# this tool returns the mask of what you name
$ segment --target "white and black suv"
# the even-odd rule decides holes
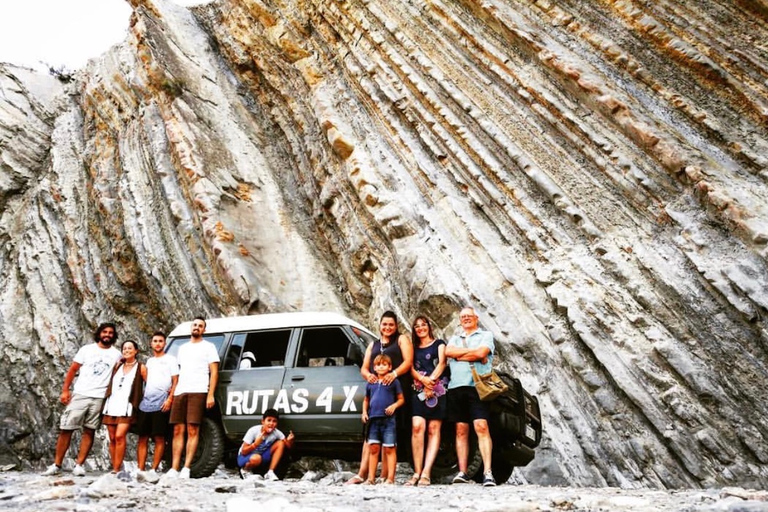
[[[216,345],[220,356],[219,379],[215,393],[216,407],[206,411],[197,454],[191,468],[192,477],[209,476],[222,461],[232,461],[246,431],[252,426],[260,423],[264,411],[272,407],[280,413],[280,428],[283,432],[294,431],[295,443],[290,456],[312,455],[348,460],[359,460],[362,438],[361,410],[366,385],[359,372],[367,345],[376,340],[376,336],[356,321],[335,313],[280,313],[208,319],[204,338]],[[494,403],[494,420],[490,423],[494,446],[494,473],[499,481],[507,481],[514,466],[522,466],[532,460],[541,436],[541,422],[537,400],[523,391],[518,380],[511,379],[511,392]],[[434,478],[456,472],[453,426],[445,423],[440,457],[435,466]],[[173,355],[189,340],[191,322],[184,322],[168,335],[168,352]],[[399,460],[410,460],[410,432],[398,432]],[[480,473],[481,462],[477,448],[473,443],[470,456],[470,471]]]

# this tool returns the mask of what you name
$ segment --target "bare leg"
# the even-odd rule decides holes
[[[277,467],[284,452],[285,444],[281,439],[280,441],[276,441],[270,449],[272,453],[269,469],[273,471]]]
[[[262,456],[259,454],[255,454],[248,460],[249,461],[245,464],[244,469],[251,470],[260,466],[262,462]]]
[[[183,423],[179,423],[174,425],[172,445],[172,468],[178,471],[180,469],[182,452],[184,448],[185,424]]]
[[[396,447],[384,447],[384,456],[382,462],[382,473],[384,473],[384,468],[386,465],[387,475],[383,477],[388,483],[394,483],[396,472],[397,456]]]
[[[58,437],[55,452],[55,457],[54,462],[57,466],[61,467],[64,458],[68,450],[70,445],[73,432],[72,430],[61,430]],[[81,445],[82,448],[82,442]]]
[[[469,423],[456,423],[456,448],[459,470],[465,474],[467,470],[469,449]]]
[[[137,463],[139,471],[144,471],[148,452],[149,436],[139,436],[137,446]]]
[[[78,455],[76,462],[79,466],[80,465],[84,464],[90,451],[93,444],[94,438],[94,429],[83,427]]]
[[[166,446],[166,441],[164,436],[156,436],[154,439],[154,451],[152,467],[153,470],[157,470],[159,466],[163,459]]]
[[[418,476],[422,474],[424,459],[424,436],[426,424],[425,418],[418,416],[413,416],[412,421],[412,438],[411,443],[413,458],[414,473]]]
[[[187,424],[187,435],[186,454],[185,467],[189,468],[191,465],[195,454],[197,449],[198,443],[200,426],[196,424]]]
[[[110,460],[112,464],[114,471],[114,466],[116,454],[116,445],[117,429],[117,425],[107,425],[108,438],[109,442],[109,450]]]
[[[113,460],[113,469],[115,472],[119,472],[122,466],[124,460],[126,448],[126,439],[130,424],[126,423],[122,423],[117,425],[115,441],[114,455]]]
[[[428,436],[426,458],[421,476],[431,477],[431,470],[439,450],[441,433],[441,428],[442,420],[430,420],[428,424]]]
[[[375,483],[376,474],[376,470],[378,465],[379,454],[380,450],[380,444],[376,443],[369,445],[369,452],[368,469],[367,473],[368,477],[367,479],[369,483]]]
[[[473,422],[475,431],[478,438],[478,444],[483,462],[484,468],[484,472],[488,472],[491,471],[492,465],[492,441],[489,430],[487,421],[483,419],[478,419]]]
[[[368,473],[369,457],[369,445],[366,439],[363,444],[360,467],[358,473],[349,480],[346,482],[350,484],[355,484],[362,483],[366,478]]]

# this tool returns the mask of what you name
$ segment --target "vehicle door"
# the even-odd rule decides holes
[[[261,422],[264,411],[281,403],[281,391],[285,370],[286,357],[292,334],[292,329],[276,329],[234,333],[221,366],[216,398],[217,402],[222,405],[222,422],[227,435],[233,439],[243,435],[249,428]]]
[[[349,326],[324,326],[320,327],[306,327],[298,330],[299,337],[293,364],[286,369],[284,385],[290,397],[290,409],[281,410],[281,425],[286,424],[302,441],[325,440],[348,440],[361,436],[362,429],[361,416],[365,387],[365,383],[360,374],[360,368],[365,347],[362,340],[356,336]]]

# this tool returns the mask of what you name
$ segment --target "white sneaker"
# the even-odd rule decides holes
[[[55,464],[51,464],[42,474],[42,476],[52,476],[57,475],[61,473],[61,468]]]
[[[176,470],[172,468],[168,470],[164,476],[165,478],[170,479],[175,479],[179,477],[179,471]]]
[[[152,469],[144,473],[145,480],[150,483],[156,483],[159,481],[160,477],[154,469]]]
[[[79,464],[76,464],[73,469],[72,472],[73,476],[85,476],[86,472],[83,466]]]
[[[279,477],[275,474],[273,470],[270,469],[264,476],[265,480],[274,481],[278,481]]]
[[[190,479],[190,468],[186,467],[185,467],[184,468],[183,467],[177,476],[181,479]]]

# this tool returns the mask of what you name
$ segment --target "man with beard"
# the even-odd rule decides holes
[[[218,377],[219,356],[215,345],[203,339],[206,323],[202,317],[197,317],[192,321],[190,341],[179,348],[177,359],[179,366],[179,374],[171,409],[170,422],[173,426],[172,457],[172,468],[166,473],[166,478],[190,478],[190,467],[198,446],[199,431],[204,415],[204,410],[214,407],[214,394]],[[179,471],[181,464],[181,457],[184,450],[186,454],[184,467]],[[187,437],[185,446],[185,431]]]
[[[112,346],[118,338],[115,323],[101,323],[94,333],[95,343],[86,345],[79,349],[65,377],[60,401],[67,406],[60,420],[60,431],[56,446],[54,463],[42,474],[46,476],[60,474],[63,460],[69,448],[73,432],[82,428],[82,435],[78,454],[73,472],[74,476],[85,476],[85,470],[83,466],[93,444],[94,432],[100,425],[104,399],[114,366],[121,357],[121,353]],[[71,392],[70,387],[77,374],[78,377]]]

